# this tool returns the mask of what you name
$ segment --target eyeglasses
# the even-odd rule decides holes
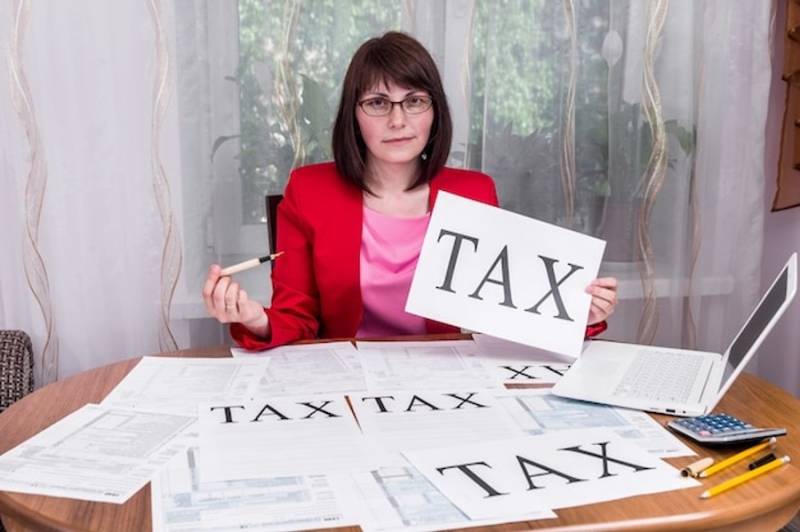
[[[392,101],[385,97],[373,97],[358,102],[359,106],[365,114],[375,117],[386,116],[392,112],[395,104],[399,104],[405,113],[410,114],[420,114],[431,108],[432,104],[432,97],[424,95],[410,95],[400,101]]]

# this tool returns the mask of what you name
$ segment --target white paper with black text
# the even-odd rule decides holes
[[[474,334],[475,351],[470,355],[481,362],[494,376],[498,381],[504,384],[551,385],[558,381],[571,366],[575,358],[568,356],[482,334]]]
[[[547,389],[527,390],[519,389],[502,392],[495,397],[516,422],[518,427],[529,435],[549,434],[556,431],[595,428],[608,428],[624,439],[634,444],[638,447],[660,458],[669,458],[695,455],[696,453],[645,412],[567,399],[552,395]]]
[[[445,192],[440,192],[433,209],[405,307],[407,312],[453,325],[575,357],[580,355],[592,297],[584,290],[597,275],[605,246],[602,240]]]
[[[329,474],[295,475],[214,482],[201,482],[199,473],[202,454],[196,442],[184,452],[175,456],[165,469],[151,483],[153,532],[177,532],[245,530],[256,532],[277,532],[357,525],[358,520],[355,514],[347,512],[352,506],[351,500],[355,495],[347,492],[351,484],[347,477],[342,481]]]
[[[283,346],[264,351],[254,352],[232,347],[231,351],[236,360],[248,357],[255,357],[269,361],[269,365],[264,374],[258,381],[253,392],[254,396],[263,397],[273,395],[294,395],[300,393],[324,393],[357,391],[366,390],[366,384],[355,347],[349,342],[332,342],[318,344]]]
[[[507,523],[507,519],[501,518],[482,520],[472,519],[455,505],[409,463],[402,458],[390,466],[382,466],[369,471],[357,472],[351,475],[354,489],[357,495],[360,526],[366,532],[391,532],[395,531],[412,532],[484,526]],[[527,521],[556,518],[556,514],[548,509],[528,513],[520,518]]]
[[[380,393],[349,394],[352,406],[365,437],[374,445],[390,453],[396,453],[402,450],[423,449],[465,443],[518,437],[524,435],[507,411],[495,398],[490,390],[451,389],[447,390],[396,391]]]
[[[476,348],[476,353],[484,356],[523,361],[526,360],[536,360],[556,362],[561,362],[573,360],[575,358],[543,349],[493,336],[488,334],[474,333],[472,338]],[[582,349],[586,348],[586,341],[584,345]]]
[[[186,415],[197,417],[197,403],[204,401],[242,399],[249,397],[251,391],[266,372],[269,361],[260,359],[167,357],[144,356],[140,361],[106,397],[101,404],[111,408],[130,408]]]
[[[340,472],[368,468],[370,452],[343,395],[335,394],[309,394],[304,396],[257,398],[245,402],[217,403],[206,403],[199,406],[200,447],[206,457],[200,470],[200,477],[203,482]]]
[[[186,443],[182,434],[197,421],[195,417],[111,408],[87,404],[11,450],[0,456],[0,490],[83,500],[122,504],[149,482],[151,478],[175,456],[185,449]]]
[[[368,390],[385,391],[389,390],[428,389],[439,389],[451,387],[482,389],[502,387],[477,359],[469,356],[474,350],[474,343],[470,340],[450,341],[385,342],[363,341],[357,342],[358,356],[365,375]]]
[[[463,511],[475,519],[505,517],[510,520],[532,509],[556,509],[594,503],[639,495],[692,487],[700,485],[695,479],[681,477],[677,469],[606,429],[583,429],[523,438],[408,452],[403,453],[409,461]]]

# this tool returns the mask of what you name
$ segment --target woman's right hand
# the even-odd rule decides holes
[[[267,316],[262,306],[259,302],[249,299],[247,293],[229,276],[221,276],[221,266],[214,264],[209,269],[208,275],[203,288],[203,297],[208,314],[222,323],[240,323],[252,332],[261,337],[266,337],[269,332],[269,325]]]

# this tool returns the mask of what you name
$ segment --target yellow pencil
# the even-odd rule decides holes
[[[704,499],[712,497],[731,489],[761,475],[769,472],[780,467],[791,460],[789,456],[785,456],[782,458],[774,460],[760,467],[747,472],[719,484],[703,492],[700,497]]]
[[[699,473],[698,478],[705,478],[725,469],[730,466],[761,451],[766,448],[775,445],[777,440],[774,436],[768,440],[745,450],[717,463]]]

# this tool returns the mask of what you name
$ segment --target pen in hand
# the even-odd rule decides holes
[[[234,265],[229,266],[221,270],[220,275],[223,276],[229,276],[255,267],[266,262],[273,261],[285,252],[281,251],[270,255],[251,259]]]

